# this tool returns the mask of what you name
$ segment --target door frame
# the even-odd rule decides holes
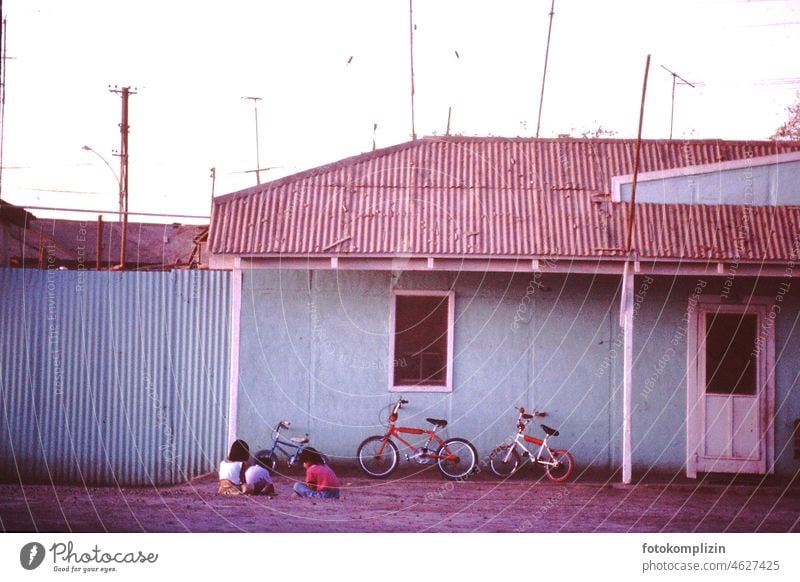
[[[774,474],[774,454],[775,388],[774,381],[775,359],[774,337],[777,314],[780,310],[772,298],[754,296],[741,303],[734,303],[719,296],[707,296],[696,299],[696,304],[690,301],[688,308],[687,363],[686,467],[687,477],[696,479],[698,470],[698,458],[705,445],[703,420],[706,416],[705,401],[705,387],[699,384],[706,366],[706,352],[703,338],[699,337],[699,331],[706,328],[702,319],[708,313],[719,312],[756,314],[757,318],[756,330],[757,368],[757,394],[759,401],[759,419],[764,458],[763,473]],[[726,472],[724,461],[719,472]]]

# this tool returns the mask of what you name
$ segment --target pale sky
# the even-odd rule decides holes
[[[130,211],[208,215],[210,206],[212,166],[217,170],[216,195],[255,185],[256,152],[253,103],[241,97],[259,96],[260,166],[277,168],[261,175],[264,181],[371,150],[375,123],[378,148],[410,140],[409,0],[329,0],[196,2],[152,0],[5,0],[8,40],[2,199],[21,205],[116,209],[118,185],[108,166],[81,146],[93,147],[118,171],[120,98],[107,87],[130,85],[138,92],[130,98]],[[698,86],[677,85],[674,138],[766,139],[781,124],[800,87],[800,0],[736,1],[556,0],[541,137],[590,130],[600,125],[625,137],[635,137],[646,55],[651,53],[643,136],[668,138],[672,79],[664,65]],[[551,0],[414,0],[415,37],[416,135],[445,134],[449,106],[453,135],[534,136]]]

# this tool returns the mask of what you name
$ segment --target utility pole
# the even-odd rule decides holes
[[[109,87],[110,92],[120,94],[122,103],[120,129],[121,139],[120,152],[117,154],[120,158],[119,191],[119,211],[122,227],[120,257],[120,262],[119,269],[124,270],[126,259],[127,231],[128,219],[128,167],[129,163],[128,150],[128,136],[129,132],[128,113],[128,106],[129,96],[136,93],[128,86],[120,88],[114,86],[113,88]]]
[[[261,185],[260,179],[260,175],[261,167],[260,163],[259,142],[258,112],[258,102],[262,100],[260,97],[242,97],[242,99],[249,100],[253,101],[254,106],[255,124],[255,132],[256,154],[257,160],[256,167],[255,171],[257,179],[257,185]]]

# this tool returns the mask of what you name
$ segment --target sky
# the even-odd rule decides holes
[[[256,164],[273,169],[260,173],[263,182],[371,150],[411,140],[409,1],[405,0],[329,0],[192,2],[180,0],[6,0],[2,5],[7,24],[6,97],[3,130],[2,198],[17,205],[115,210],[118,199],[120,97],[108,86],[130,86],[136,91],[129,102],[129,207],[132,212],[209,216],[212,192],[221,196],[256,184]],[[540,136],[576,135],[602,127],[623,138],[636,136],[646,56],[651,55],[642,137],[669,138],[672,86],[671,70],[696,86],[675,86],[674,138],[767,139],[783,121],[800,88],[800,0],[604,0],[556,0]],[[413,0],[416,136],[444,135],[450,113],[450,134],[531,137],[535,136],[551,0]],[[254,103],[250,97],[258,97],[258,157]],[[188,218],[166,217],[165,222],[205,222]]]

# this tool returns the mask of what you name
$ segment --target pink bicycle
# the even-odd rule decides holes
[[[547,415],[543,412],[526,413],[524,408],[520,407],[517,422],[517,431],[511,444],[506,443],[496,446],[490,456],[490,467],[495,474],[501,477],[508,477],[514,474],[527,459],[532,463],[543,466],[548,479],[554,482],[564,482],[572,475],[574,468],[574,462],[572,456],[567,450],[559,449],[551,449],[548,443],[548,438],[559,436],[559,431],[545,425],[540,425],[545,434],[543,440],[523,433],[526,427],[534,417]],[[524,443],[531,443],[539,447],[535,454],[528,450]],[[521,454],[518,449],[522,450]]]

